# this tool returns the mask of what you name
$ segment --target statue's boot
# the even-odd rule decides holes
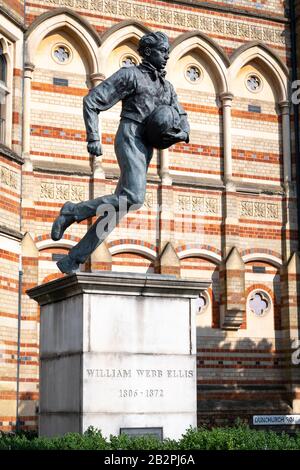
[[[73,223],[75,222],[74,209],[76,204],[69,201],[67,201],[62,207],[59,215],[55,220],[53,223],[51,232],[51,236],[52,240],[57,241],[61,239],[63,235],[65,230]]]
[[[61,260],[56,263],[61,272],[68,274],[73,273],[77,271],[79,271],[79,263],[75,260],[68,254],[69,255],[64,256]]]

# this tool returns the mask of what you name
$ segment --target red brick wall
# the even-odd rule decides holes
[[[23,22],[24,14],[24,0],[1,0],[0,2],[0,6],[2,6],[6,11],[10,12],[13,16],[17,18]]]

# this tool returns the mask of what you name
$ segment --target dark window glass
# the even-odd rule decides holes
[[[6,72],[7,66],[5,57],[3,53],[1,46],[0,47],[0,81],[6,83]]]
[[[4,107],[5,106],[1,105],[1,101],[0,104],[0,143],[4,143],[5,141],[5,120],[3,116],[4,114]]]

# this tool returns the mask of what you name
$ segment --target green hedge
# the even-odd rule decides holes
[[[24,434],[16,435],[2,433],[0,437],[0,450],[102,450],[300,450],[300,432],[291,437],[286,433],[279,434],[272,431],[259,431],[251,429],[245,425],[239,425],[234,427],[209,429],[203,428],[194,429],[190,428],[178,441],[166,439],[162,442],[152,437],[144,437],[134,438],[123,435],[116,437],[111,435],[109,440],[102,436],[101,432],[91,427],[82,435],[75,433],[66,434],[65,436],[52,438],[40,438]]]

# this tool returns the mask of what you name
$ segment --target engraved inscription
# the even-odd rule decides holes
[[[90,409],[99,412],[143,412],[141,413],[175,412],[180,409],[193,412],[195,406],[196,368],[196,362],[194,358],[185,354],[176,354],[176,347],[173,354],[145,354],[141,350],[141,354],[103,353],[98,354],[95,349],[99,331],[95,326],[100,325],[98,321],[94,323],[93,318],[99,317],[92,315],[91,332],[91,343],[92,354],[88,354],[83,359],[83,387],[86,392],[90,405]],[[112,308],[118,308],[115,302]],[[101,400],[96,399],[101,395]],[[103,345],[107,351],[107,346]]]
[[[194,371],[190,369],[165,369],[167,370],[159,369],[103,369],[87,368],[86,370],[88,378],[149,378],[174,378],[183,379],[190,378],[194,377]]]
[[[165,379],[180,379],[185,380],[194,378],[194,371],[190,369],[125,369],[118,369],[114,368],[108,369],[104,369],[86,368],[86,375],[88,379],[100,379],[101,384],[103,384],[103,380],[106,379],[117,380],[116,384],[120,384],[119,378],[125,381],[130,378],[130,385],[135,384],[134,388],[128,387],[120,388],[116,385],[115,393],[117,393],[118,398],[125,399],[144,398],[155,399],[164,398],[168,393],[168,389],[166,385]],[[149,380],[150,378],[152,387],[148,389]],[[145,378],[147,380],[147,384],[145,388]]]
[[[143,390],[135,389],[120,389],[119,393],[120,391],[119,397],[122,398],[135,398],[139,396],[142,396],[148,398],[156,398],[163,397],[164,393],[163,389],[147,389]]]

